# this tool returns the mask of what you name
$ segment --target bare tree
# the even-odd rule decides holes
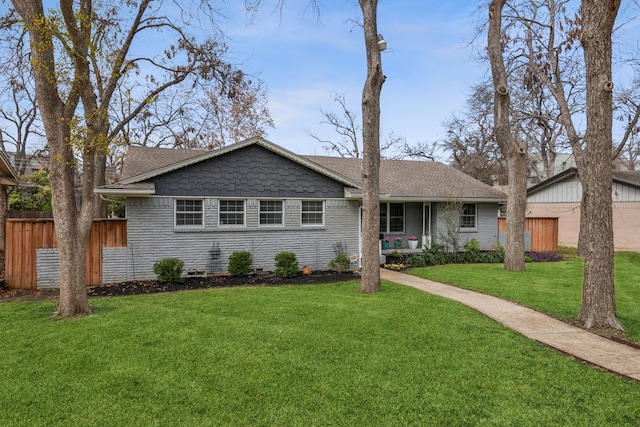
[[[493,0],[489,6],[488,52],[490,61],[495,93],[494,102],[494,130],[497,143],[507,163],[508,178],[509,184],[507,210],[505,250],[504,269],[511,271],[520,271],[525,269],[524,252],[524,228],[526,204],[526,187],[527,149],[526,144],[513,136],[510,123],[510,100],[506,69],[504,64],[501,28],[502,24],[502,10],[506,0]]]
[[[450,164],[455,168],[477,179],[490,185],[497,183],[503,185],[507,184],[507,177],[506,166],[501,152],[495,140],[494,129],[493,96],[493,88],[488,84],[478,84],[473,89],[467,100],[465,110],[460,114],[454,114],[444,124],[446,131],[446,137],[438,146],[451,154]]]
[[[320,108],[320,112],[324,118],[319,124],[331,126],[339,136],[339,140],[322,138],[308,131],[306,133],[320,143],[325,150],[331,153],[337,153],[340,157],[361,158],[362,148],[360,141],[361,130],[358,121],[358,115],[349,109],[345,100],[345,96],[334,93],[331,99],[338,104],[340,108],[340,112],[338,113]]]
[[[332,96],[334,102],[338,103],[340,112],[325,110],[321,108],[320,111],[324,119],[320,124],[327,125],[333,128],[335,133],[339,135],[340,140],[332,139],[325,139],[309,131],[306,133],[311,137],[320,143],[327,152],[337,154],[341,157],[346,158],[361,158],[363,153],[363,148],[361,140],[362,130],[358,114],[348,108],[344,95],[334,93]],[[420,157],[418,150],[410,151],[414,149],[407,144],[404,137],[391,132],[386,137],[380,146],[380,154],[381,158],[387,158],[398,159],[407,156],[411,156],[410,152],[416,157]]]
[[[14,153],[13,164],[19,176],[24,175],[29,161],[34,155],[38,155],[41,150],[35,150],[33,142],[37,139],[44,139],[44,134],[39,117],[30,63],[29,48],[24,44],[27,43],[26,34],[22,28],[15,28],[15,24],[3,31],[5,37],[0,41],[10,59],[0,65],[0,72],[2,79],[0,94],[0,118],[3,125],[0,129],[0,148],[5,151]],[[13,18],[5,17],[5,21]]]

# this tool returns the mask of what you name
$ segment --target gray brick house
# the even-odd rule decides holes
[[[287,250],[296,253],[301,266],[308,265],[314,270],[326,270],[337,250],[343,250],[357,264],[360,251],[360,218],[361,198],[360,161],[356,159],[297,155],[261,138],[254,138],[212,151],[201,151],[140,147],[131,147],[126,157],[121,181],[94,190],[105,197],[126,195],[127,248],[103,248],[103,281],[107,283],[121,280],[153,278],[152,266],[158,259],[177,257],[185,261],[185,269],[210,272],[226,270],[229,255],[235,251],[251,251],[255,269],[273,270],[275,253]],[[408,236],[419,236],[419,247],[439,239],[446,230],[443,217],[447,203],[454,201],[460,204],[460,239],[462,244],[475,236],[484,249],[490,249],[497,239],[498,204],[506,199],[505,194],[441,163],[416,161],[383,160],[381,166],[381,232],[386,237],[403,239],[403,250],[408,250]]]

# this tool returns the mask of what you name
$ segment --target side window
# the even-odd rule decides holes
[[[259,225],[283,225],[283,201],[264,201],[260,201]]]
[[[302,201],[302,216],[301,221],[302,225],[320,225],[324,224],[324,201]]]
[[[189,226],[196,225],[203,226],[203,200],[179,199],[175,199],[175,226]]]
[[[244,200],[220,200],[219,217],[219,225],[223,226],[228,225],[244,225],[245,210],[244,207]]]
[[[460,210],[460,228],[467,229],[476,229],[476,204],[463,204]]]

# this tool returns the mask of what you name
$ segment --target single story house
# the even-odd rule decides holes
[[[156,261],[169,257],[177,257],[185,261],[185,269],[205,272],[226,271],[229,256],[235,251],[248,251],[252,253],[254,269],[274,270],[274,254],[283,251],[295,252],[301,266],[306,264],[314,270],[325,270],[338,251],[345,253],[357,268],[361,251],[361,204],[362,200],[361,159],[298,155],[261,138],[252,138],[217,150],[205,151],[141,147],[131,147],[125,160],[122,176],[118,182],[97,188],[95,192],[105,197],[126,196],[127,248],[103,248],[103,279],[105,283],[135,278],[155,278],[152,268]],[[453,168],[437,162],[382,160],[380,171],[380,196],[381,232],[383,236],[402,239],[402,250],[408,250],[408,236],[419,236],[420,246],[440,241],[447,232],[446,205],[454,200],[462,208],[455,212],[461,247],[469,239],[476,238],[483,249],[491,249],[497,240],[498,205],[506,200],[505,194]]]
[[[576,168],[570,168],[540,183],[529,188],[527,192],[527,207],[526,216],[542,218],[549,217],[558,218],[558,245],[577,247],[579,237],[582,187]],[[640,251],[640,172],[613,170],[612,197],[614,242],[615,250]]]

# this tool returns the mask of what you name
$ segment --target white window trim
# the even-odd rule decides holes
[[[246,199],[222,198],[218,200],[217,219],[218,227],[225,228],[231,228],[233,227],[242,228],[246,227],[247,221],[247,204]],[[221,214],[223,213],[221,209],[222,203],[227,201],[242,202],[243,206],[243,212],[242,210],[243,220],[243,224],[222,224],[220,220]],[[233,214],[235,212],[229,212],[225,211],[224,213],[229,213]]]
[[[180,197],[178,198],[174,198],[174,206],[173,210],[174,216],[174,227],[183,229],[186,228],[205,228],[205,204],[203,198],[196,198]],[[182,211],[178,212],[178,200],[192,200],[201,202],[201,209],[199,212],[201,216],[201,224],[177,224],[178,213],[186,214],[191,213],[198,213],[195,211]]]
[[[281,199],[258,199],[258,227],[285,227],[285,222],[286,214],[285,216],[286,205],[285,200]],[[262,215],[261,206],[262,202],[280,202],[282,207],[281,211],[278,211],[281,215],[281,223],[277,224],[261,224],[261,213]],[[266,211],[263,213],[278,213],[278,212]]]
[[[300,209],[300,223],[301,227],[324,227],[326,220],[326,200],[316,200],[310,199],[312,200],[306,199],[308,200],[301,200]],[[303,211],[302,207],[305,202],[322,202],[322,223],[315,223],[307,224],[303,223]]]
[[[476,203],[461,203],[460,207],[460,211],[461,213],[464,206],[465,205],[473,205],[475,206],[474,213],[474,227],[466,227],[460,226],[460,231],[477,231],[478,229],[478,204]],[[459,222],[462,224],[462,214],[460,214]]]

